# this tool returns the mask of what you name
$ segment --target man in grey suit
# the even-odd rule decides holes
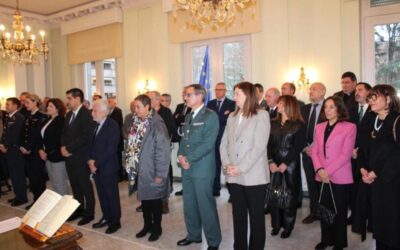
[[[185,238],[176,243],[180,246],[186,246],[192,243],[198,243],[202,242],[201,231],[203,227],[208,245],[208,250],[217,250],[221,241],[221,233],[215,199],[213,196],[213,186],[215,174],[215,144],[219,129],[219,122],[217,114],[213,111],[205,107],[204,102],[206,95],[206,91],[200,84],[192,84],[186,90],[185,101],[192,110],[190,114],[186,116],[182,139],[181,138],[178,154],[178,161],[182,169],[182,183],[184,191],[183,196],[185,225],[188,233]]]

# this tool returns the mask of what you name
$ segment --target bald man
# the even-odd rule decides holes
[[[326,88],[321,82],[317,82],[310,85],[309,98],[311,102],[302,108],[302,115],[306,125],[306,143],[302,153],[302,161],[307,182],[309,196],[310,198],[310,214],[301,221],[305,224],[310,224],[316,220],[315,214],[317,206],[318,198],[318,189],[317,184],[315,180],[315,172],[311,158],[311,146],[313,142],[315,126],[322,121],[323,118],[321,114],[321,111],[323,107],[324,98],[326,93]]]
[[[265,99],[267,106],[267,111],[269,112],[270,118],[271,119],[272,119],[276,118],[278,113],[277,112],[278,99],[280,96],[280,92],[277,88],[273,87],[268,89],[267,90],[265,94]]]

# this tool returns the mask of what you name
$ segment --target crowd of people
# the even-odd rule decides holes
[[[178,247],[202,242],[202,230],[210,250],[218,249],[222,239],[215,197],[220,196],[221,184],[221,173],[225,175],[226,186],[230,194],[229,201],[232,205],[234,241],[233,250],[262,250],[266,244],[265,214],[271,215],[272,236],[280,235],[283,240],[290,237],[295,227],[297,209],[302,206],[303,195],[301,173],[303,167],[310,201],[309,215],[301,220],[306,225],[320,220],[321,236],[314,249],[322,250],[332,246],[336,250],[346,248],[348,226],[364,240],[367,232],[372,232],[378,250],[400,250],[400,164],[400,105],[395,88],[381,83],[372,87],[366,82],[358,82],[354,72],[345,72],[341,78],[342,90],[327,98],[325,84],[318,82],[311,84],[308,92],[310,104],[306,104],[295,97],[296,86],[286,81],[279,89],[272,87],[264,91],[263,85],[246,82],[237,83],[233,89],[233,101],[227,97],[227,86],[222,82],[215,84],[215,99],[206,103],[207,92],[200,84],[184,86],[182,93],[183,103],[178,104],[174,113],[170,110],[171,96],[154,91],[136,97],[130,104],[130,112],[124,118],[114,96],[105,100],[99,95],[94,95],[92,105],[85,99],[82,90],[75,88],[66,91],[66,101],[56,98],[43,98],[43,104],[37,95],[24,92],[18,98],[7,98],[5,110],[0,113],[0,187],[12,188],[15,197],[8,200],[12,207],[28,203],[27,189],[33,193],[33,200],[25,209],[29,209],[44,191],[48,177],[51,189],[62,195],[67,194],[70,186],[74,197],[81,204],[68,220],[79,220],[77,225],[85,225],[94,220],[95,197],[91,178],[95,184],[102,213],[101,219],[93,224],[93,228],[107,227],[106,233],[111,234],[120,229],[121,208],[118,181],[128,181],[130,193],[136,192],[141,204],[136,210],[143,213],[143,227],[135,236],[141,238],[150,233],[148,241],[157,241],[162,234],[162,215],[169,212],[168,200],[172,190],[173,177],[171,159],[172,147],[178,143],[177,164],[182,170],[182,189],[174,194],[183,196],[183,212],[187,236],[177,242]],[[285,192],[285,204],[266,201],[267,191],[272,185]],[[321,215],[321,209],[333,212],[330,220]]]

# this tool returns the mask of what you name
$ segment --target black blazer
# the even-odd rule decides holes
[[[219,111],[218,110],[217,103],[217,99],[214,99],[209,102],[207,106],[208,108],[213,110],[217,113],[219,120],[219,131],[217,140],[222,138],[227,122],[230,113],[234,111],[235,109],[235,102],[227,98],[225,98],[223,102]]]
[[[358,104],[355,99],[355,91],[354,91],[348,96],[345,95],[343,91],[339,91],[334,94],[334,96],[338,96],[339,97],[343,100],[348,111],[349,113],[353,108],[358,106]]]
[[[176,136],[177,132],[177,129],[173,115],[170,109],[165,107],[162,105],[160,105],[160,108],[157,113],[160,115],[164,122],[167,128],[168,132],[170,138]]]
[[[102,126],[96,136],[94,126],[89,133],[90,134],[89,153],[89,159],[95,160],[95,165],[97,170],[96,174],[103,175],[107,175],[116,174],[119,170],[117,153],[120,135],[120,130],[117,123],[109,117],[107,117]]]
[[[25,148],[27,150],[37,154],[42,145],[41,142],[41,129],[44,124],[48,118],[48,116],[42,113],[38,110],[34,115],[30,114],[26,117],[21,137],[21,146]]]
[[[114,111],[110,113],[109,116],[111,118],[115,121],[116,121],[119,127],[122,128],[123,124],[123,119],[122,110],[120,108],[116,107],[112,110]]]
[[[308,127],[310,114],[312,106],[312,103],[310,103],[302,107],[301,109],[301,113],[305,124],[305,128],[304,132],[307,133],[307,129]],[[321,107],[321,110],[317,119],[317,125],[325,120],[325,118],[322,111],[323,107]],[[305,144],[307,143],[305,139],[305,143],[304,147],[308,145]],[[315,126],[314,129],[315,131]]]
[[[65,117],[59,115],[54,118],[54,119],[47,127],[44,132],[44,134],[42,140],[42,148],[43,148],[47,155],[47,159],[51,162],[57,162],[64,161],[64,157],[61,154],[60,147],[61,149],[61,136],[63,129],[65,121]],[[49,119],[43,124],[43,125],[41,129],[46,125]]]
[[[274,110],[271,112],[270,111],[271,108],[269,107],[267,107],[267,112],[269,113],[270,119],[270,120],[274,119],[278,116],[277,107],[277,105]]]
[[[66,116],[65,122],[61,138],[61,145],[66,147],[69,153],[73,155],[77,154],[77,157],[83,156],[87,153],[87,149],[89,142],[91,128],[93,130],[94,124],[89,110],[83,106],[82,106],[79,111],[74,120],[70,125],[69,123],[72,115],[72,111],[69,111]]]
[[[2,140],[2,144],[4,144],[6,148],[12,147],[19,148],[20,146],[20,140],[24,123],[25,118],[24,117],[20,112],[16,112],[11,118],[7,114],[5,121],[4,130]]]

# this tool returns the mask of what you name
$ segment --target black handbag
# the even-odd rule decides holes
[[[316,211],[316,217],[322,221],[330,225],[332,225],[334,222],[337,212],[335,201],[332,190],[331,183],[329,183],[330,190],[331,196],[333,203],[334,207],[334,211],[321,204],[321,198],[323,190],[324,184],[326,183],[322,183],[319,199]]]
[[[270,206],[275,207],[282,208],[282,209],[291,207],[290,206],[293,201],[293,195],[291,191],[287,189],[287,186],[284,173],[283,175],[281,184],[277,183],[275,178],[273,177],[277,174],[273,173],[271,177],[271,182],[267,184],[266,189],[266,204]]]

